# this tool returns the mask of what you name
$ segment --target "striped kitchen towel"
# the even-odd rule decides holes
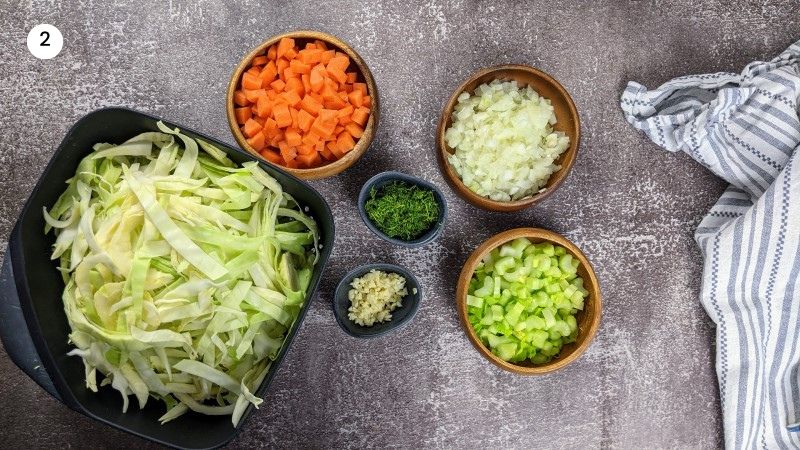
[[[731,184],[699,225],[695,237],[705,259],[700,301],[717,326],[717,369],[724,422],[726,448],[800,448],[800,435],[791,425],[800,422],[800,189],[800,122],[798,115],[800,96],[800,45],[800,40],[770,62],[752,62],[740,74],[718,73],[679,77],[651,91],[632,81],[621,96],[621,106],[627,120],[656,143],[671,152],[683,151]]]

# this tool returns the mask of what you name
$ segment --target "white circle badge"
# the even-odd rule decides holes
[[[50,59],[59,54],[63,46],[63,38],[61,33],[55,26],[48,24],[40,24],[31,29],[27,37],[27,46],[32,55],[39,59]]]

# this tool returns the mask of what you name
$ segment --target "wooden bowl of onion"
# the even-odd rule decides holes
[[[231,131],[238,144],[248,152],[302,179],[319,179],[336,175],[351,166],[366,152],[374,137],[379,117],[379,103],[377,87],[368,66],[355,50],[339,38],[323,32],[300,30],[273,36],[262,43],[245,56],[233,73],[228,87],[226,101],[227,115]]]
[[[517,211],[534,205],[547,197],[561,185],[574,164],[580,140],[580,121],[574,102],[562,85],[551,76],[535,68],[524,65],[503,65],[483,69],[473,74],[456,89],[445,106],[439,121],[437,132],[438,158],[441,171],[458,194],[473,205],[489,210],[506,212]]]

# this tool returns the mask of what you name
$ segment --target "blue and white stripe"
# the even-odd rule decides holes
[[[800,422],[800,239],[800,122],[798,107],[800,100],[800,40],[771,61],[750,63],[740,74],[720,73],[679,77],[651,91],[633,81],[629,83],[620,101],[627,120],[661,147],[673,152],[682,150],[731,184],[700,224],[695,235],[705,260],[700,302],[717,325],[717,368],[724,419],[726,448],[800,448],[800,432],[790,426]]]

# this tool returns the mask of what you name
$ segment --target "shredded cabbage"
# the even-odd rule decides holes
[[[303,305],[317,259],[318,231],[316,224],[278,182],[252,161],[238,168],[218,147],[189,137],[158,122],[159,132],[146,132],[119,145],[95,144],[93,153],[83,159],[65,191],[50,211],[44,210],[45,232],[56,229],[52,259],[59,259],[64,282],[63,305],[72,331],[68,339],[77,347],[68,354],[83,358],[87,389],[98,391],[97,375],[103,376],[99,386],[110,385],[122,394],[124,413],[132,394],[142,409],[150,397],[163,401],[168,409],[160,419],[163,424],[189,411],[212,415],[230,415],[236,427],[249,403],[257,407],[263,401],[252,394],[261,383]]]
[[[542,190],[550,176],[561,167],[553,163],[569,146],[569,138],[563,132],[554,132],[552,127],[557,121],[550,100],[542,97],[532,87],[518,88],[516,81],[502,82],[494,79],[491,83],[479,85],[474,94],[462,93],[454,109],[452,124],[447,130],[445,136],[448,146],[455,151],[447,159],[468,188],[479,195],[498,201],[513,201],[534,195]]]

